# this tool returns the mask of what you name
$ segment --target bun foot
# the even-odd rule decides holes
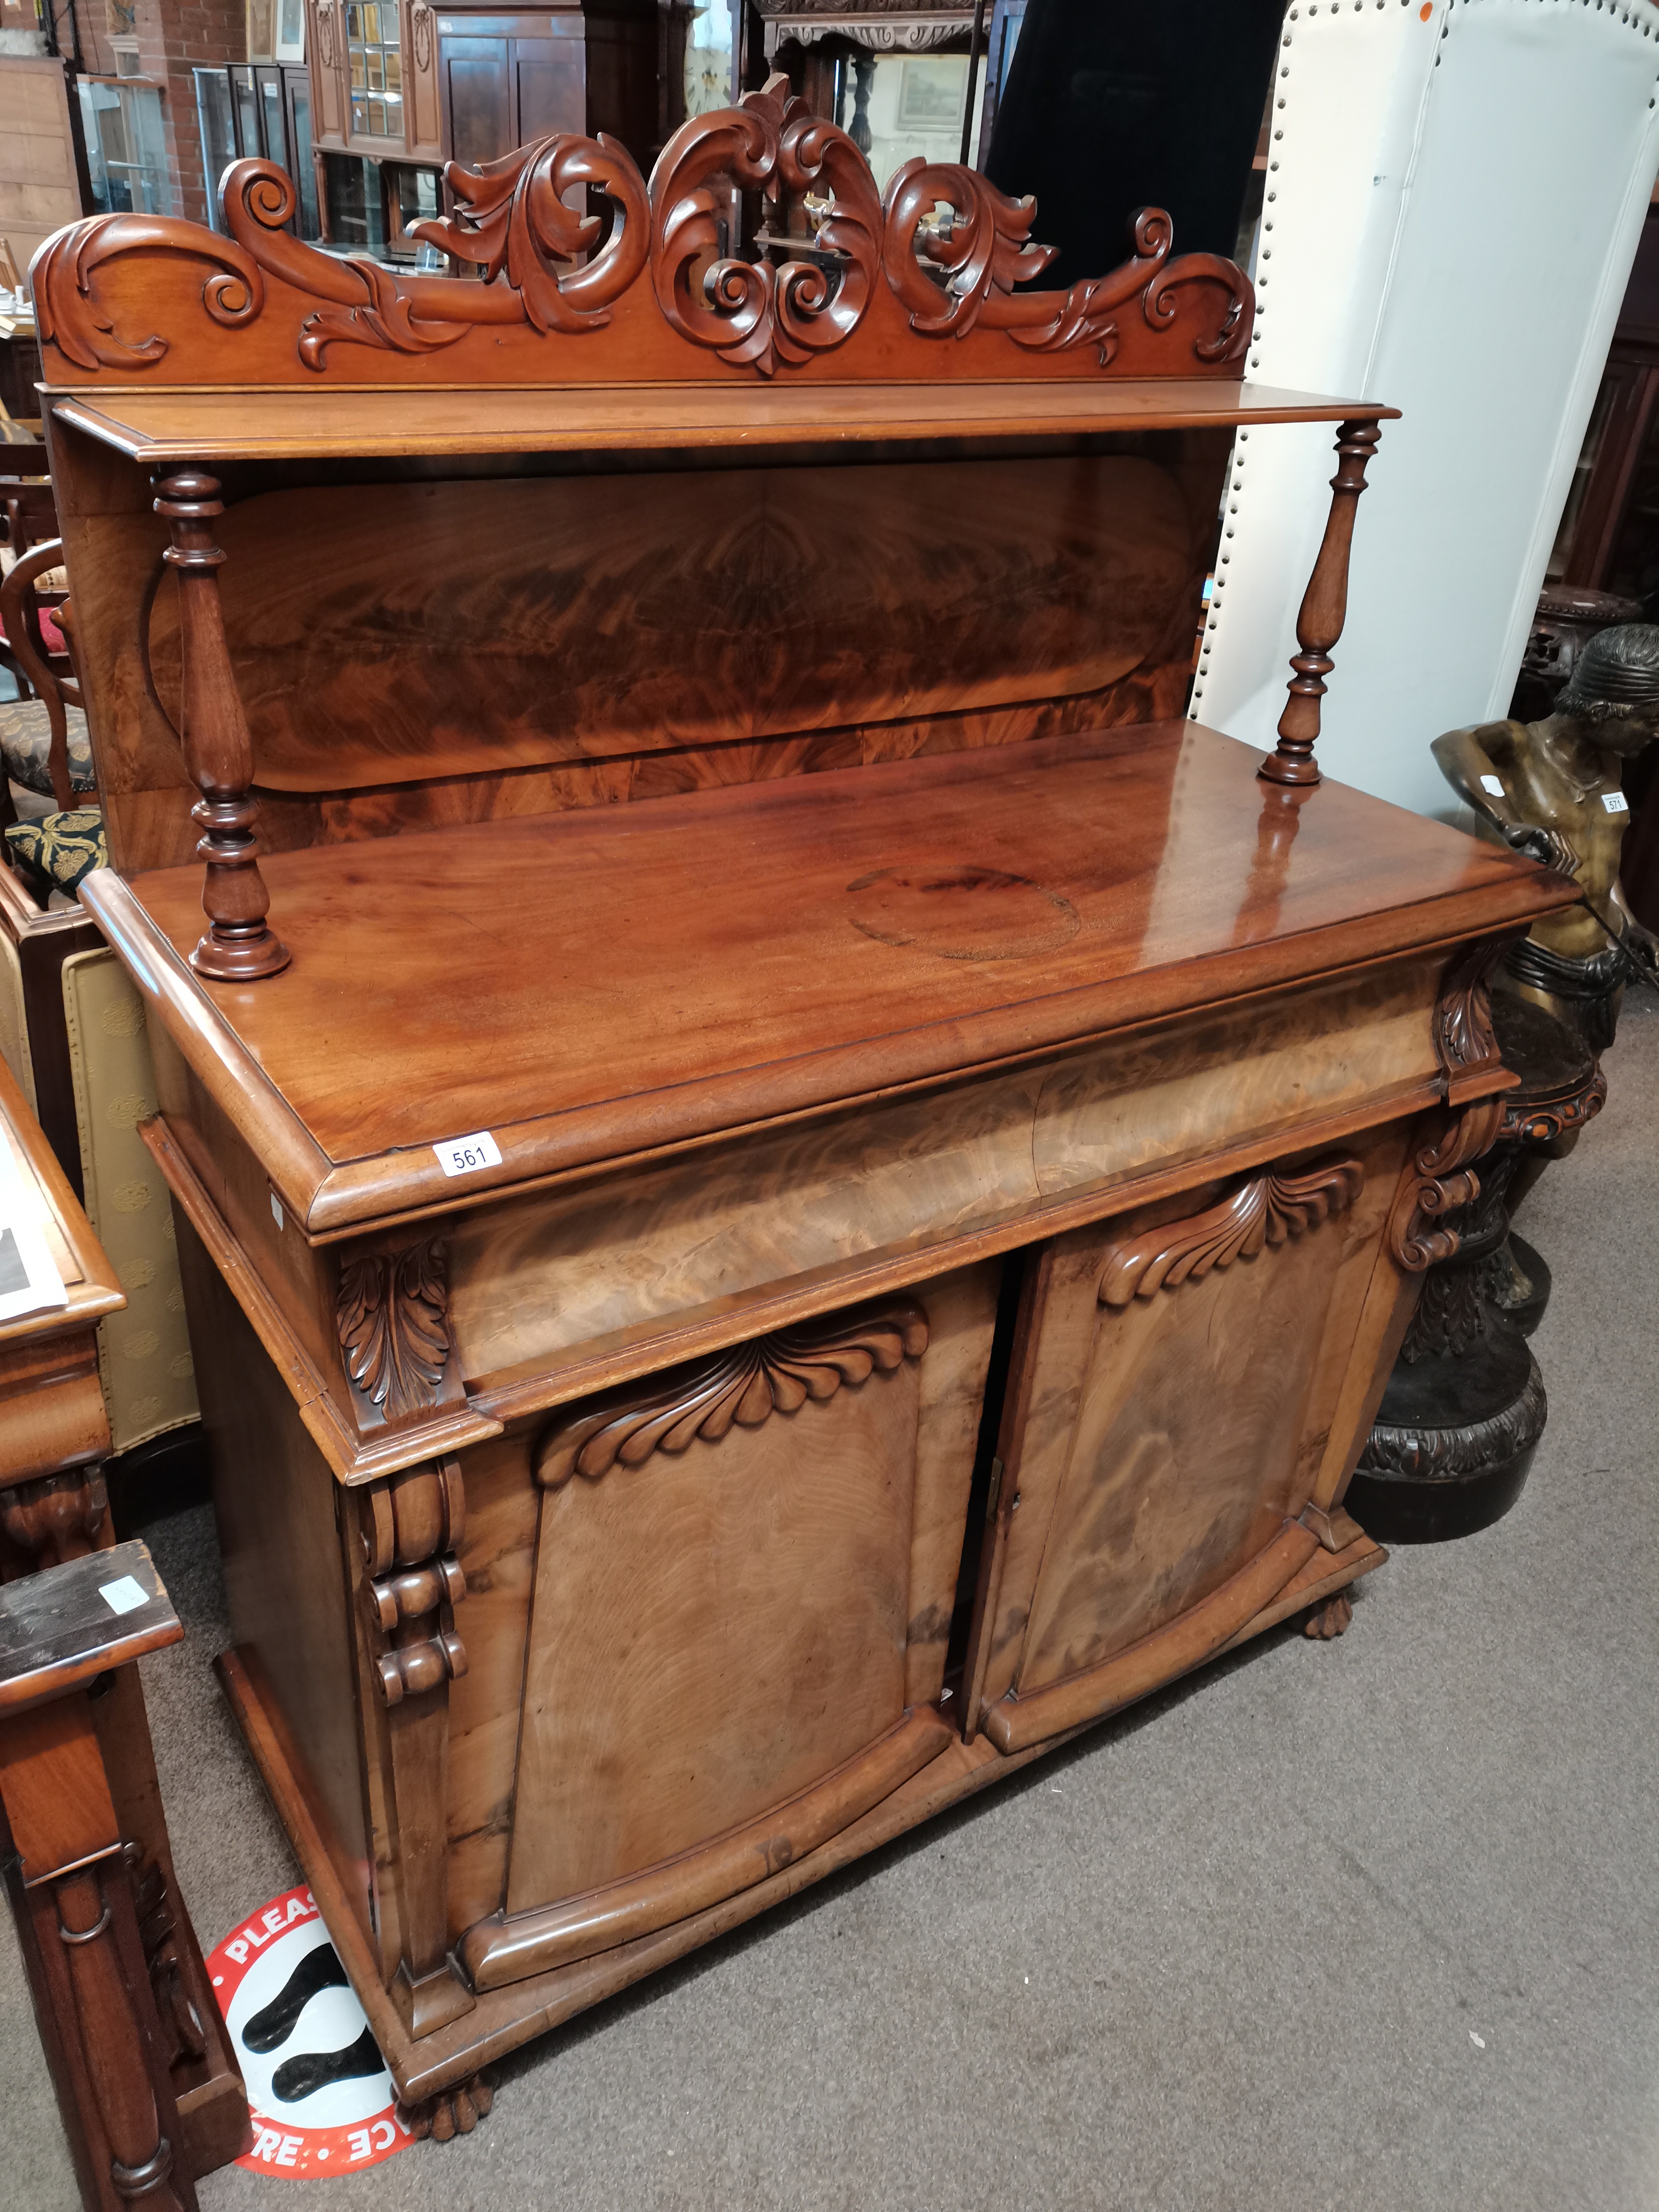
[[[1322,1603],[1311,1608],[1304,1622],[1304,1634],[1310,1638],[1328,1640],[1343,1634],[1351,1624],[1353,1608],[1350,1594],[1345,1589],[1334,1593]]]
[[[468,2080],[412,2106],[399,2106],[399,2118],[416,2140],[428,2138],[442,2143],[459,2134],[469,2134],[493,2106],[493,2086],[488,2075],[481,2071]]]

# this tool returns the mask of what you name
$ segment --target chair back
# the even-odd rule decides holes
[[[42,595],[37,580],[64,564],[62,543],[53,538],[22,554],[0,584],[0,631],[3,631],[5,658],[39,696],[46,709],[51,731],[49,770],[57,806],[65,812],[93,795],[74,793],[70,774],[66,707],[83,707],[83,696],[70,646],[73,617],[67,599],[56,602],[56,616],[66,643],[60,648],[50,644],[43,629],[42,615],[52,595]]]

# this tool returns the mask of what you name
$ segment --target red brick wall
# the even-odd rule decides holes
[[[246,0],[137,0],[137,28],[143,76],[163,87],[163,118],[177,211],[200,223],[207,220],[207,194],[217,179],[204,179],[192,73],[194,67],[242,63],[246,59]]]

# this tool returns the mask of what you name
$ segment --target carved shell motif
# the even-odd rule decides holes
[[[716,1443],[734,1426],[758,1427],[775,1412],[793,1414],[806,1401],[832,1399],[843,1386],[858,1387],[875,1371],[891,1373],[907,1358],[921,1358],[928,1341],[927,1316],[916,1300],[901,1297],[765,1335],[678,1370],[671,1376],[611,1392],[599,1404],[556,1416],[539,1443],[536,1460],[537,1478],[547,1488],[559,1487],[576,1474],[597,1480],[618,1465],[638,1468],[655,1452],[682,1453],[697,1438]]]
[[[1352,1205],[1363,1186],[1363,1171],[1358,1160],[1346,1157],[1331,1159],[1293,1176],[1270,1172],[1243,1183],[1224,1201],[1197,1216],[1158,1227],[1108,1253],[1099,1291],[1100,1303],[1115,1307],[1127,1306],[1134,1297],[1151,1298],[1161,1287],[1175,1287],[1303,1233]]]
[[[445,1249],[441,1239],[429,1239],[398,1255],[373,1255],[348,1260],[342,1267],[337,1301],[337,1328],[349,1377],[356,1389],[391,1421],[434,1404],[450,1350]]]

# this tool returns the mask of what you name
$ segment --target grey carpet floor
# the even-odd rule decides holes
[[[495,2111],[470,2139],[414,2147],[373,2172],[320,2185],[338,2206],[455,2212],[909,2208],[1128,2208],[1306,2212],[1364,2203],[1369,2212],[1627,2212],[1659,2205],[1659,1851],[1654,1733],[1659,1713],[1659,1511],[1653,1492],[1659,1235],[1659,1000],[1632,1003],[1609,1062],[1610,1106],[1529,1200],[1521,1224],[1553,1265],[1555,1297],[1535,1345],[1551,1396],[1549,1427],[1522,1504],[1498,1527],[1462,1544],[1401,1552],[1358,1591],[1352,1631],[1327,1647],[1284,1629],[504,2064]],[[146,1532],[190,1636],[143,1668],[182,1881],[204,1947],[298,1875],[207,1668],[227,1634],[210,1516],[202,1511]],[[46,2212],[76,2201],[8,1921],[0,1920],[0,2201]],[[295,2183],[229,2168],[201,2185],[204,2212],[292,2208]]]

